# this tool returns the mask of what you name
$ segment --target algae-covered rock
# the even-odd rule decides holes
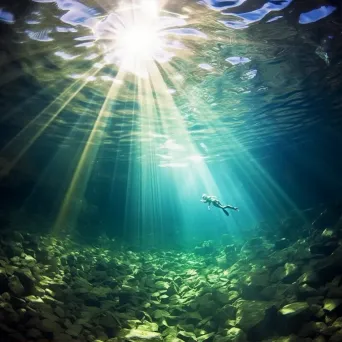
[[[300,269],[296,264],[290,263],[285,263],[285,265],[278,268],[274,271],[271,277],[272,282],[277,282],[281,281],[285,283],[291,283],[295,281],[301,274]]]
[[[298,286],[298,292],[297,292],[299,299],[305,299],[309,297],[314,297],[319,295],[319,291],[316,289],[312,287],[307,284],[304,283],[304,284]]]
[[[311,341],[316,342],[327,342],[327,340],[325,336],[321,335],[320,335],[316,337]]]
[[[31,270],[27,268],[23,269],[18,269],[14,271],[14,275],[18,277],[25,290],[26,293],[28,294],[32,293],[32,291],[36,282],[36,280],[32,274]]]
[[[0,297],[0,300],[6,302],[10,302],[11,298],[11,295],[7,292],[3,292]]]
[[[163,289],[167,290],[169,288],[169,284],[167,282],[163,281],[157,281],[155,284],[155,288],[159,290],[165,290]]]
[[[43,319],[40,323],[39,328],[41,331],[55,334],[59,333],[63,331],[63,329],[60,324],[55,321],[54,321],[47,319]]]
[[[156,323],[145,321],[144,324],[138,326],[137,328],[140,330],[142,330],[154,332],[158,332],[159,328],[157,323]]]
[[[199,313],[203,316],[214,315],[219,306],[220,305],[213,300],[213,296],[211,293],[207,293],[202,296],[198,298],[197,298],[196,302],[198,305],[198,309]]]
[[[311,245],[310,248],[310,252],[314,254],[320,254],[328,256],[332,254],[338,247],[339,245],[337,241],[327,241],[329,242],[320,243],[316,243]]]
[[[196,336],[193,332],[187,331],[185,331],[181,330],[180,332],[179,330],[177,337],[183,339],[183,340],[188,342],[197,341],[197,337]]]
[[[188,312],[190,313],[185,313],[184,315],[180,316],[187,321],[186,322],[191,324],[191,323],[196,325],[198,323],[202,320],[202,316],[197,312]]]
[[[327,282],[332,280],[337,274],[341,274],[342,272],[342,265],[341,261],[342,257],[342,246],[339,246],[331,255],[323,259],[316,262],[314,266],[317,274],[321,282]]]
[[[308,312],[309,308],[309,305],[305,302],[297,302],[293,303],[286,305],[278,311],[284,316],[291,317],[297,317],[303,313],[304,313]]]
[[[134,252],[125,249],[107,250],[102,247],[94,247],[49,237],[40,236],[36,244],[26,243],[32,239],[25,236],[24,240],[10,243],[22,253],[0,257],[0,290],[9,292],[0,296],[0,319],[10,327],[19,326],[18,332],[25,331],[25,339],[29,341],[46,337],[57,342],[79,340],[90,342],[99,341],[172,341],[176,342],[205,341],[295,341],[317,340],[322,337],[338,339],[342,324],[339,319],[342,282],[342,277],[335,276],[342,256],[342,250],[339,246],[328,256],[320,255],[313,258],[308,247],[316,243],[326,243],[332,240],[326,236],[324,242],[317,234],[312,238],[295,242],[286,241],[286,245],[275,247],[276,236],[267,240],[262,237],[250,240],[239,252],[242,245],[216,246],[214,251],[203,257],[193,253],[155,250]],[[235,263],[225,270],[219,268],[214,258],[224,257],[229,252]],[[18,280],[24,289],[16,291],[7,286],[11,278],[13,284]],[[301,335],[296,340],[291,333]],[[6,250],[0,244],[0,251]],[[55,260],[53,268],[51,261]]]
[[[163,340],[161,334],[157,332],[151,332],[143,330],[135,329],[127,330],[129,329],[122,329],[119,334],[118,337],[123,338],[128,341],[147,341],[156,342],[161,341]]]
[[[280,250],[284,249],[290,245],[290,241],[289,240],[285,238],[281,238],[281,239],[275,241],[274,245],[274,249],[276,250]]]
[[[331,286],[328,288],[328,292],[326,296],[328,298],[342,298],[342,287],[338,286],[340,287],[335,286]]]
[[[25,289],[23,285],[21,283],[18,277],[14,275],[13,275],[9,278],[8,285],[9,288],[13,294],[19,297],[25,294]]]
[[[181,339],[173,336],[167,336],[162,340],[165,342],[182,342],[185,341]]]
[[[275,305],[269,302],[255,301],[241,301],[237,305],[236,323],[242,330],[247,331],[257,325],[265,319],[267,311]]]
[[[329,342],[341,342],[342,340],[342,330],[340,330],[338,331],[332,335],[329,339]]]
[[[336,309],[341,305],[342,301],[342,299],[325,299],[324,301],[324,305],[323,309],[330,312]]]
[[[42,336],[42,335],[41,331],[35,328],[32,328],[27,331],[26,336],[30,338],[37,339]]]
[[[333,323],[332,326],[334,327],[338,327],[336,328],[342,329],[342,317],[338,317]]]
[[[75,341],[72,336],[69,335],[64,333],[58,333],[60,334],[56,334],[56,336],[55,336],[53,341],[56,342],[73,342]],[[92,341],[94,341],[93,339]]]
[[[333,229],[329,228],[325,228],[322,233],[321,236],[324,240],[325,239],[329,240],[336,237],[336,231]]]
[[[276,316],[276,309],[274,303],[270,302],[260,301],[246,301],[240,300],[237,306],[236,325],[246,333],[248,339],[254,338],[258,338],[260,339],[265,338],[271,334],[273,330],[273,323]]]
[[[109,313],[105,313],[99,320],[99,325],[100,325],[106,328],[114,328],[118,326],[118,321],[114,316],[113,314]]]
[[[218,290],[213,292],[213,296],[212,298],[217,302],[222,305],[230,304],[231,300],[229,297],[230,295],[228,290],[227,292],[219,291]],[[208,290],[211,291],[211,289]]]
[[[196,339],[198,342],[211,341],[212,337],[216,334],[213,332],[209,333],[208,333],[198,336]]]
[[[227,336],[231,342],[247,342],[247,335],[241,329],[234,327],[227,331]]]
[[[109,296],[108,295],[113,291],[108,287],[98,286],[100,287],[96,287],[91,290],[91,294],[95,295],[97,298],[101,299],[105,299]]]
[[[24,335],[19,332],[16,331],[16,332],[9,334],[9,337],[11,341],[26,342],[27,340]]]
[[[278,323],[278,330],[284,335],[288,335],[288,334],[297,332],[312,316],[313,315],[307,302],[296,302],[286,305],[279,310]]]
[[[4,268],[0,267],[0,293],[2,293],[8,290],[8,277]]]
[[[162,333],[162,337],[164,338],[169,337],[176,337],[178,333],[179,329],[175,326],[172,326],[165,328]]]
[[[152,314],[153,317],[158,320],[159,319],[167,317],[171,316],[170,315],[170,313],[168,311],[164,310],[156,309],[158,310],[155,310]]]
[[[214,337],[213,342],[231,342],[230,338],[228,336],[224,336],[216,334]]]
[[[236,301],[240,296],[239,292],[235,291],[229,291],[228,294],[228,303],[232,303]]]
[[[310,322],[303,325],[298,333],[298,336],[303,337],[314,337],[318,334],[324,331],[327,327],[327,325],[323,322]]]
[[[68,328],[65,332],[67,334],[73,337],[78,337],[81,332],[83,328],[81,324],[74,324]]]
[[[218,310],[214,317],[220,324],[221,325],[225,325],[226,322],[230,320],[235,320],[236,318],[236,314],[237,310],[233,305],[227,304],[222,308],[218,309]]]
[[[314,287],[321,282],[320,281],[318,274],[313,270],[306,270],[297,280],[297,282],[300,284],[307,284]]]
[[[293,334],[292,334],[288,336],[274,337],[270,339],[265,340],[262,342],[311,342],[311,339],[309,340],[304,339],[304,340]]]
[[[64,318],[65,316],[65,311],[62,307],[58,306],[54,309],[54,310],[57,316],[61,318]]]
[[[251,285],[256,286],[265,287],[269,284],[270,278],[270,276],[267,270],[260,270],[262,271],[251,273],[247,279],[247,280]]]

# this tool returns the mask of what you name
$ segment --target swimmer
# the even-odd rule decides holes
[[[222,205],[220,201],[214,196],[203,194],[202,197],[201,202],[206,203],[208,203],[208,210],[210,210],[210,205],[213,204],[214,206],[219,208],[222,209],[226,216],[229,216],[229,212],[226,210],[224,209],[231,209],[236,211],[240,210],[238,208],[230,205]]]

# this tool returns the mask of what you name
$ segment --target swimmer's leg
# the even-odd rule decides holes
[[[222,209],[226,216],[229,216],[230,215],[228,211],[223,208]]]

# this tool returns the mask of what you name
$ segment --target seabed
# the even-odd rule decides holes
[[[242,245],[205,241],[195,248],[186,251],[153,249],[149,250],[133,250],[111,239],[102,237],[90,245],[69,237],[60,238],[11,229],[2,233],[0,243],[0,321],[1,341],[53,342],[83,341],[96,342],[135,341],[201,341],[227,342],[266,341],[342,341],[342,219],[331,228],[318,230],[304,238],[294,240],[282,239],[271,242],[264,237],[255,237],[248,240]]]

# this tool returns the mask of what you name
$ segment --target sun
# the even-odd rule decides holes
[[[190,28],[187,23],[188,15],[174,13],[164,9],[160,5],[156,0],[139,0],[129,4],[123,2],[119,7],[91,25],[94,40],[100,48],[104,63],[116,65],[121,70],[143,77],[149,77],[149,74],[155,70],[154,62],[160,65],[168,63],[178,54],[191,53],[191,49],[188,49],[183,43],[184,40],[207,39],[206,35],[194,28]]]
[[[138,5],[125,6],[108,15],[105,19],[97,23],[93,30],[96,40],[101,44],[105,62],[109,64],[115,64],[125,70],[141,76],[148,75],[147,69],[151,62],[155,61],[159,62],[168,61],[175,55],[167,49],[167,39],[165,36],[165,26],[163,22],[163,16],[160,16],[160,10],[153,0],[146,2],[142,2]],[[180,22],[175,18],[173,22],[175,25]]]
[[[122,31],[115,44],[118,51],[123,57],[136,60],[145,61],[153,60],[156,53],[162,46],[162,40],[153,24],[146,23],[145,25],[141,24],[132,25],[132,26]]]

